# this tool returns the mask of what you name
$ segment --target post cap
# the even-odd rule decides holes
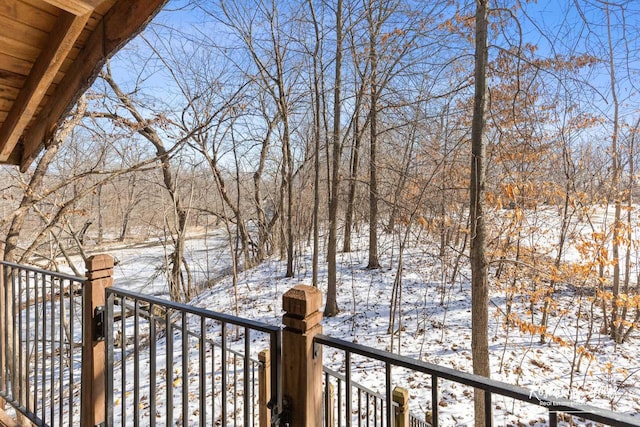
[[[88,258],[86,262],[86,267],[87,271],[93,271],[110,269],[114,267],[114,259],[111,255],[105,254],[101,254],[97,255],[94,255]]]
[[[392,400],[397,403],[400,407],[402,410],[406,406],[409,400],[409,393],[407,389],[397,386],[393,388],[392,395]]]
[[[301,318],[305,318],[319,310],[322,303],[322,294],[320,290],[311,286],[299,284],[287,291],[283,296],[283,310],[289,315]]]

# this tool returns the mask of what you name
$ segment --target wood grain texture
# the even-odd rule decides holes
[[[20,137],[46,94],[48,89],[84,27],[90,15],[88,14],[80,16],[63,13],[55,27],[52,31],[52,35],[44,49],[40,54],[30,73],[7,118],[0,129],[0,161],[6,161],[16,145]]]

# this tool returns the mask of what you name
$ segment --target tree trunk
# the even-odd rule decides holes
[[[370,82],[370,130],[369,189],[369,241],[368,262],[367,269],[373,269],[380,268],[378,257],[377,245],[378,229],[378,204],[377,171],[377,145],[378,141],[377,126],[378,91],[377,80],[377,67],[378,63],[377,50],[377,42],[375,26],[379,25],[371,15],[374,12],[370,11],[368,16],[370,37],[369,42],[371,71]]]
[[[359,126],[359,112],[357,109],[354,113],[354,126],[353,133],[354,145],[352,150],[348,197],[345,216],[343,252],[351,252],[351,233],[353,226],[354,207],[355,205],[356,187],[359,165],[359,154],[361,142],[361,132]]]
[[[96,244],[100,245],[103,241],[104,237],[104,220],[103,216],[102,195],[102,185],[97,186],[97,198],[98,232]]]
[[[342,0],[338,0],[336,7],[336,44],[335,67],[334,102],[334,113],[332,149],[332,166],[331,189],[329,196],[329,237],[327,253],[328,267],[328,280],[327,299],[324,314],[327,317],[335,316],[339,311],[337,300],[337,222],[340,178],[339,177],[339,169],[341,158],[342,149],[341,144],[341,77],[342,55]]]
[[[314,107],[313,122],[314,172],[314,183],[313,187],[314,191],[313,204],[313,243],[312,266],[312,286],[318,287],[319,240],[319,216],[320,194],[320,141],[321,137],[320,132],[320,120],[321,108],[320,103],[321,91],[319,79],[318,60],[321,38],[319,28],[314,9],[313,1],[309,0],[308,2],[313,22],[315,33],[315,42],[312,60],[313,64],[313,103]]]
[[[614,108],[613,127],[611,139],[612,173],[611,189],[614,202],[614,218],[612,244],[612,254],[613,272],[612,283],[613,303],[611,307],[611,318],[609,334],[615,342],[620,343],[620,337],[618,333],[619,319],[618,321],[619,309],[617,305],[617,300],[620,294],[620,267],[619,250],[620,242],[623,238],[623,232],[624,228],[622,222],[620,190],[620,162],[617,144],[619,123],[619,104],[617,94],[614,55],[609,7],[605,4],[606,9],[609,58],[610,84],[612,99],[612,103]]]
[[[254,201],[258,226],[257,262],[261,262],[272,252],[271,243],[271,228],[268,223],[262,201],[261,186],[262,175],[264,171],[272,133],[277,119],[268,120],[269,125],[267,129],[267,133],[262,141],[259,164],[257,171],[253,174],[254,188]],[[277,213],[274,213],[274,218],[277,217]]]
[[[483,136],[485,122],[486,84],[486,72],[488,53],[487,42],[488,0],[477,0],[476,4],[475,31],[475,88],[473,110],[471,143],[472,147],[471,160],[470,193],[470,223],[471,229],[470,252],[472,276],[471,280],[472,288],[472,357],[474,374],[489,377],[488,324],[488,285],[486,252],[484,207],[485,201],[485,151]],[[484,393],[476,388],[474,395],[475,419],[475,426],[480,427],[484,425],[486,417],[484,403]]]

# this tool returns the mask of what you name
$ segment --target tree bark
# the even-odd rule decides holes
[[[380,267],[377,248],[378,228],[378,198],[377,165],[377,148],[378,138],[377,129],[378,97],[377,74],[378,59],[377,48],[377,27],[380,23],[374,22],[373,11],[369,10],[368,20],[369,22],[369,42],[371,71],[370,82],[370,111],[369,115],[370,121],[370,148],[369,171],[369,234],[368,269],[376,269]]]
[[[361,133],[359,127],[359,111],[355,111],[353,135],[354,143],[351,155],[351,163],[347,206],[345,214],[345,227],[343,247],[343,252],[351,252],[351,233],[353,226],[354,207],[355,205],[356,187],[359,164],[359,154],[361,142]]]
[[[489,377],[488,324],[488,288],[487,265],[485,235],[486,235],[484,211],[485,197],[485,148],[483,140],[485,121],[486,87],[486,72],[488,56],[487,38],[488,8],[488,0],[476,0],[475,31],[475,84],[471,141],[472,148],[471,159],[470,194],[470,222],[471,230],[470,251],[472,278],[472,358],[474,374]],[[485,421],[485,415],[484,398],[484,393],[476,388],[474,395],[475,419],[475,425],[479,427],[483,426]]]
[[[312,266],[312,283],[314,287],[318,287],[319,247],[319,216],[320,194],[320,125],[321,106],[320,105],[321,91],[319,78],[318,61],[321,37],[312,0],[308,2],[314,27],[315,37],[315,41],[312,59],[313,65],[313,89],[312,93],[313,97],[313,138],[314,160],[314,185],[313,208],[313,243]]]
[[[342,150],[341,135],[341,94],[342,40],[342,0],[337,0],[336,11],[336,43],[335,66],[334,101],[334,114],[332,146],[332,165],[331,188],[329,196],[329,238],[327,251],[328,271],[328,282],[327,299],[324,314],[327,318],[337,315],[339,311],[337,300],[337,226],[339,191],[340,178],[339,171]]]
[[[622,203],[620,195],[620,181],[621,169],[618,148],[619,120],[619,105],[616,86],[616,79],[613,43],[611,29],[611,19],[608,5],[605,5],[606,11],[609,56],[610,86],[613,106],[614,110],[613,125],[611,140],[612,171],[611,184],[611,190],[614,201],[614,218],[612,244],[612,256],[613,272],[612,283],[613,303],[611,307],[611,318],[609,334],[616,343],[620,343],[621,339],[618,328],[621,322],[618,318],[619,312],[617,301],[620,294],[620,277],[621,273],[620,264],[620,252],[619,248],[623,235],[624,228],[622,222],[622,216],[621,207]]]

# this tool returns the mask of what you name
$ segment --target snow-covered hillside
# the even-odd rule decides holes
[[[390,301],[398,265],[398,236],[383,235],[380,245],[380,259],[383,269],[365,270],[367,256],[365,239],[354,241],[353,252],[339,254],[338,291],[339,316],[323,319],[324,334],[471,373],[471,329],[469,271],[464,263],[454,283],[443,282],[443,265],[436,249],[423,239],[413,240],[403,254],[401,314],[395,321],[396,335],[389,334]],[[583,317],[576,318],[576,289],[560,287],[552,297],[557,304],[548,322],[549,328],[559,340],[540,343],[539,334],[516,327],[505,327],[505,294],[495,289],[490,298],[490,343],[492,378],[526,387],[535,392],[570,398],[577,402],[640,416],[640,389],[636,384],[640,374],[640,355],[637,351],[638,337],[634,335],[623,345],[615,345],[607,335],[594,331],[590,341],[590,356],[577,363],[586,334]],[[194,300],[193,304],[212,310],[279,325],[282,316],[281,295],[297,283],[311,284],[311,248],[304,248],[296,257],[298,277],[284,279],[286,263],[274,258],[240,274],[236,293],[229,278],[220,280]],[[141,279],[162,258],[162,248],[141,248],[113,253],[121,260],[116,272],[115,285],[140,289],[140,284],[162,283],[162,276],[153,281]],[[471,390],[445,381],[441,386],[439,408],[441,425],[471,425],[473,412]],[[226,271],[223,239],[219,236],[192,240],[189,252],[190,260],[204,272]],[[411,411],[420,418],[430,411],[430,380],[397,368],[393,376],[394,384],[408,388],[411,396]],[[532,406],[524,406],[496,396],[496,424],[503,425],[522,423],[532,426],[546,418],[546,410]],[[374,390],[384,391],[383,367],[355,358],[353,380]],[[339,370],[343,359],[341,353],[326,349],[324,356],[324,364]],[[326,264],[321,263],[320,289],[326,291]],[[524,318],[528,315],[525,305],[513,304],[512,309]],[[133,281],[136,271],[141,276]]]

